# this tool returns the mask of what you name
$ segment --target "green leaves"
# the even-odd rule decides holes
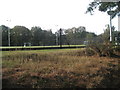
[[[15,26],[11,31],[11,44],[14,45],[19,45],[23,46],[25,44],[23,43],[27,43],[30,42],[31,34],[30,30],[27,28],[23,26]]]
[[[120,9],[120,3],[118,2],[100,2],[95,0],[95,1],[90,3],[88,8],[87,9],[86,13],[90,13],[92,15],[95,9],[97,9],[102,12],[107,12],[109,16],[109,14],[108,12],[110,11],[114,12],[112,14],[112,18],[113,18],[119,13]]]

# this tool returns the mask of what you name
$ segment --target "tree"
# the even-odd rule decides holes
[[[30,43],[31,41],[31,33],[29,29],[23,26],[14,26],[16,27],[12,28],[11,33],[11,45],[18,46],[23,46],[25,42],[26,43]]]
[[[107,12],[108,15],[112,14],[112,18],[113,18],[119,13],[120,9],[120,1],[118,2],[101,2],[97,0],[93,0],[95,1],[90,3],[88,8],[87,9],[86,13],[91,12],[89,13],[93,14],[94,10],[97,9],[102,12]]]
[[[89,41],[87,40],[92,40],[98,35],[93,34],[95,33],[87,32],[85,27],[83,26],[81,26],[77,28],[74,27],[70,29],[65,30],[66,39],[69,44],[76,44],[74,45],[78,44],[76,45],[83,44],[85,40]]]
[[[107,12],[108,15],[110,15],[110,41],[112,44],[114,40],[113,36],[114,37],[112,32],[113,32],[112,20],[116,15],[117,17],[117,15],[120,11],[120,0],[119,2],[115,1],[117,2],[101,2],[98,0],[93,0],[95,1],[90,3],[88,8],[87,9],[86,13],[90,12],[92,14],[94,11],[94,9],[98,9],[98,10],[103,12]]]
[[[8,29],[10,28],[4,25],[1,25],[0,28],[1,26],[2,34],[2,46],[8,46]]]
[[[44,36],[41,28],[36,26],[31,28],[32,38],[32,44],[36,46],[43,45],[42,41],[43,37]]]
[[[75,44],[75,40],[74,31],[75,27],[73,27],[73,28],[65,30],[66,37],[66,41],[68,45]]]
[[[42,45],[40,46],[51,45],[55,45],[55,34],[53,34],[51,30],[43,30],[39,27],[36,26],[31,28],[32,38],[32,44],[36,46]]]
[[[86,40],[89,41],[93,41],[94,39],[94,42],[97,36],[95,33],[87,32],[86,35]]]
[[[42,41],[44,46],[45,45],[55,45],[55,34],[53,34],[51,30],[43,30],[42,33],[43,31],[43,36],[44,34]]]

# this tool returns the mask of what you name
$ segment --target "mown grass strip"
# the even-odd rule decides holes
[[[0,47],[1,48],[36,48],[49,47],[61,47],[59,45],[55,45],[53,46],[24,46],[26,47],[22,46],[16,46],[4,47],[6,46]],[[62,45],[62,47],[69,47],[82,46],[86,46],[84,45]]]

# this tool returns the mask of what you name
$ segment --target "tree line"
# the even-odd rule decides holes
[[[2,46],[8,46],[8,35],[10,31],[10,45],[13,46],[21,46],[28,45],[26,46],[30,45],[29,46],[33,45],[35,46],[44,45],[42,46],[49,45],[55,45],[55,34],[53,34],[51,30],[43,30],[39,27],[32,27],[31,30],[30,30],[24,26],[15,26],[14,28],[10,28],[4,25],[1,25],[2,29]]]
[[[83,26],[81,26],[77,28],[75,27],[67,29],[61,29],[61,31],[59,30],[54,33],[53,34],[52,30],[42,30],[41,27],[36,26],[31,28],[30,30],[24,26],[16,26],[12,28],[10,28],[4,25],[1,25],[0,27],[2,31],[2,46],[8,46],[9,44],[9,40],[8,42],[9,38],[10,38],[10,42],[10,46],[25,46],[23,45],[32,46],[47,46],[56,45],[60,45],[60,43],[63,45],[76,45],[85,44],[85,42],[90,41],[95,41],[99,39],[100,41],[101,36],[107,38],[108,41],[109,39],[109,27],[105,30],[104,34],[96,35],[96,34],[91,32],[87,32],[85,27]],[[117,31],[115,33],[117,36]],[[8,37],[9,35],[10,33],[10,36],[11,37]]]

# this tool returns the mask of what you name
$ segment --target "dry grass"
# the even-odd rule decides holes
[[[50,87],[55,88],[74,87],[90,88],[105,87],[119,87],[118,85],[120,84],[119,79],[118,73],[119,73],[118,67],[120,67],[120,65],[118,65],[120,59],[118,58],[99,57],[95,56],[85,56],[80,52],[84,52],[84,50],[68,50],[66,51],[61,51],[55,52],[57,51],[47,52],[14,52],[10,53],[8,52],[7,54],[3,55],[3,88],[15,88],[20,87],[39,88]],[[114,74],[113,72],[114,70]]]

